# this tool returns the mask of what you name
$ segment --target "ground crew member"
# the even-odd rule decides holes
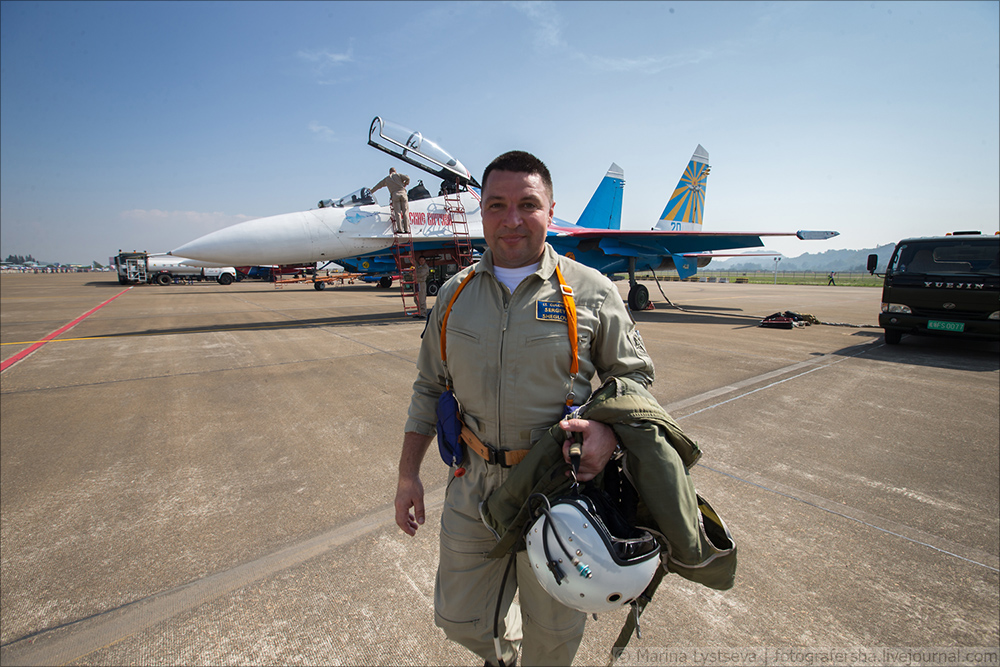
[[[426,307],[427,283],[430,273],[430,268],[424,256],[420,255],[417,259],[417,265],[414,270],[414,279],[417,285],[416,300],[418,308],[418,317],[426,317],[427,310]]]
[[[372,194],[381,188],[386,187],[390,194],[391,206],[391,213],[393,221],[393,228],[395,233],[409,233],[408,200],[406,187],[410,184],[409,176],[395,172],[395,168],[390,168],[388,176],[382,180],[370,190]]]
[[[481,206],[485,239],[489,248],[479,263],[460,272],[441,287],[437,304],[448,304],[463,281],[473,274],[450,309],[441,306],[431,311],[418,358],[418,373],[406,423],[395,504],[396,523],[411,536],[425,520],[424,496],[419,467],[435,433],[437,400],[449,382],[463,409],[463,422],[481,441],[498,450],[492,463],[469,449],[461,465],[465,473],[450,480],[441,519],[440,558],[435,588],[435,622],[450,637],[493,665],[497,662],[492,623],[506,560],[484,558],[498,540],[481,519],[478,504],[504,482],[510,469],[508,450],[526,450],[564,414],[567,399],[581,405],[591,393],[591,377],[628,377],[647,386],[653,380],[653,366],[616,287],[602,274],[557,254],[544,240],[554,214],[551,176],[543,163],[530,154],[516,150],[498,157],[484,170]],[[505,590],[500,615],[501,656],[505,664],[513,665],[521,651],[520,664],[570,665],[582,639],[586,615],[559,603],[545,592],[532,572],[525,552],[520,552]],[[584,435],[579,480],[590,480],[605,467],[617,445],[611,428],[594,420],[563,420],[562,428]],[[563,285],[572,290],[577,317],[578,374],[571,374],[573,356]],[[446,360],[441,359],[442,321],[447,311]],[[511,604],[515,588],[519,589],[520,606]]]

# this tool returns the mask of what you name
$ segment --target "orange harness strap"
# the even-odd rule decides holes
[[[568,333],[570,342],[572,357],[570,371],[571,375],[575,377],[578,373],[579,369],[578,343],[577,326],[577,314],[574,296],[573,289],[565,280],[557,263],[556,268],[557,278],[560,284],[561,293],[567,316]]]
[[[556,273],[560,286],[561,294],[567,317],[568,336],[571,348],[571,363],[570,372],[574,377],[579,371],[578,341],[577,328],[577,316],[573,288],[566,282],[557,264]],[[449,302],[442,320],[440,348],[442,361],[446,364],[446,334],[447,324],[454,304],[458,297],[475,274],[474,268],[461,283]]]
[[[440,337],[440,348],[442,361],[447,368],[446,351],[446,333],[447,325],[453,305],[460,294],[475,274],[475,269],[472,269],[464,280],[460,284],[458,288],[449,302],[444,315],[442,319],[442,323]],[[448,380],[450,390],[450,374],[447,374]]]
[[[565,280],[557,263],[556,273],[566,314],[568,334],[571,350],[570,381],[570,391],[567,396],[566,405],[572,407],[574,399],[572,388],[572,383],[579,371],[578,333],[577,334],[578,320],[573,289]],[[506,466],[513,465],[520,462],[529,450],[495,450],[480,441],[464,424],[462,430],[462,438],[471,449],[489,462],[498,462]],[[460,284],[448,304],[442,319],[440,348],[442,361],[445,365],[448,382],[448,390],[450,390],[450,375],[447,371],[446,338],[447,324],[454,304],[458,297],[475,274],[474,268]]]

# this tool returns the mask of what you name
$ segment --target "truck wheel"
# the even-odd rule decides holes
[[[436,296],[438,293],[440,288],[440,284],[436,281],[429,281],[427,284],[427,296]]]
[[[885,343],[888,345],[896,345],[900,343],[902,335],[901,331],[897,329],[884,329],[884,335]]]
[[[172,276],[168,273],[161,273],[156,276],[155,281],[158,284],[162,286],[170,285],[172,282]]]
[[[233,281],[233,276],[228,273],[223,273],[217,279],[218,283],[224,286],[230,285]]]
[[[314,289],[318,291],[323,291],[326,287],[326,283],[324,282],[315,282],[314,285]]]
[[[391,287],[392,283],[392,278],[388,276],[384,276],[379,279],[378,286],[383,288],[387,288]]]
[[[630,309],[635,312],[645,310],[649,303],[649,294],[648,289],[643,285],[637,284],[629,290],[628,299],[628,304]]]

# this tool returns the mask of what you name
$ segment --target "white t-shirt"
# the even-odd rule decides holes
[[[540,267],[540,261],[531,265],[512,269],[494,266],[494,272],[498,280],[506,286],[512,294],[520,283],[528,276],[536,272]]]

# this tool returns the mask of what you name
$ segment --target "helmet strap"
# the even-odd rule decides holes
[[[641,640],[641,633],[639,629],[639,618],[652,599],[653,595],[666,573],[662,564],[656,571],[650,583],[641,595],[636,598],[631,604],[631,612],[628,616],[616,640],[611,649],[609,667],[619,658],[632,637],[633,631]]]

